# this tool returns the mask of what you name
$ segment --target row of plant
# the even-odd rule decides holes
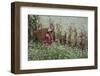
[[[76,47],[73,48],[66,45],[65,46],[61,46],[61,45],[57,43],[53,43],[50,47],[47,48],[42,45],[42,44],[38,42],[34,44],[31,44],[35,46],[33,47],[29,47],[28,50],[29,50],[28,53],[28,59],[29,61],[34,60],[47,60],[62,59],[72,59],[87,58],[88,56],[88,54],[87,51],[88,53],[87,49],[82,52],[83,51],[79,51],[82,50]]]

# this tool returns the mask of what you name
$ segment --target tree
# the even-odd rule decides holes
[[[35,36],[33,36],[33,31],[37,30],[37,26],[39,22],[39,16],[37,15],[28,15],[28,42],[30,42],[30,41],[35,39]]]

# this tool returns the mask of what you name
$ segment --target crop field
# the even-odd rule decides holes
[[[29,61],[32,60],[46,60],[61,59],[74,59],[83,58],[87,58],[88,57],[87,53],[88,55],[87,51],[88,52],[86,48],[86,50],[82,50],[76,47],[73,48],[66,45],[65,46],[55,43],[54,43],[50,46],[48,48],[44,47],[41,43],[33,43],[35,44],[31,44],[29,45],[34,47],[29,47],[28,55],[30,55],[28,57]]]

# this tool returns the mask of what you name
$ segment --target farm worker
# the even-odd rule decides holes
[[[47,32],[45,35],[44,40],[43,42],[46,47],[50,45],[51,45],[52,41],[52,39],[50,33],[51,32]]]
[[[44,38],[44,41],[43,41],[45,45],[46,46],[51,45],[54,39],[53,37],[54,27],[54,26],[51,22],[50,24]]]
[[[54,27],[53,23],[50,23],[49,28],[48,26],[48,31],[50,34],[52,42],[53,42],[54,38],[53,34],[54,36]]]

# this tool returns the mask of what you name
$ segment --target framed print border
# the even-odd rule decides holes
[[[85,6],[69,5],[53,4],[41,3],[37,3],[21,2],[15,2],[11,3],[11,72],[17,74],[29,73],[33,73],[48,72],[52,72],[61,71],[65,71],[80,70],[93,69],[97,69],[97,31],[98,33],[97,28],[98,28],[97,25],[97,7],[91,6]],[[72,9],[77,10],[75,9],[82,10],[93,10],[94,12],[94,27],[95,25],[94,30],[94,65],[90,66],[92,65],[88,66],[84,66],[76,67],[77,66],[73,67],[68,67],[54,68],[38,69],[33,69],[21,70],[20,67],[20,56],[21,58],[20,53],[20,31],[21,33],[20,26],[20,8],[24,6],[27,7],[35,7],[50,8],[57,8],[59,11],[59,7],[61,9]]]

